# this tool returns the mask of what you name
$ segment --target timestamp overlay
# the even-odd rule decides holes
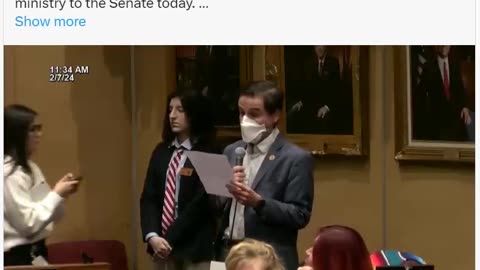
[[[87,65],[53,65],[49,67],[49,82],[60,82],[58,83],[75,82],[79,78],[90,73],[90,67]]]

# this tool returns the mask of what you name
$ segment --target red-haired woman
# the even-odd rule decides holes
[[[315,240],[313,248],[313,270],[372,270],[373,268],[370,259],[369,252],[365,244],[363,239],[359,233],[353,229],[345,226],[333,225],[321,228]]]

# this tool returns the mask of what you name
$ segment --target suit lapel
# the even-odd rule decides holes
[[[180,177],[180,183],[179,190],[178,197],[178,201],[179,207],[184,205],[186,197],[193,196],[193,194],[195,187],[196,182],[194,181],[193,180],[192,176],[193,176],[195,172],[194,171],[195,169],[192,164],[191,161],[187,158],[182,168],[185,168],[192,169],[192,175],[188,176],[182,175]],[[202,150],[199,146],[194,144],[191,150],[185,150],[188,151],[200,151]],[[172,153],[173,155],[173,150]]]
[[[263,178],[267,172],[271,170],[275,163],[278,159],[279,151],[281,149],[285,142],[283,136],[280,134],[278,134],[277,137],[267,153],[260,167],[252,184],[252,189],[255,190],[255,189],[259,183]],[[273,159],[269,158],[273,155]]]
[[[173,151],[174,150],[170,149],[166,144],[163,149],[159,152],[158,163],[154,166],[156,166],[156,175],[157,179],[154,179],[157,181],[156,188],[158,188],[157,194],[158,194],[157,200],[163,204],[164,196],[165,195],[166,177],[167,172],[170,159],[173,153]]]
[[[175,148],[166,146],[164,151],[160,151],[161,155],[159,159],[159,163],[158,165],[160,169],[159,172],[160,177],[164,180],[163,183],[166,181],[166,174],[168,169],[169,163],[173,153],[174,149]]]

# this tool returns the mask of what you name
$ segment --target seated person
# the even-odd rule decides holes
[[[300,268],[299,266],[298,270],[313,270],[313,263],[312,258],[313,246],[311,246],[305,251],[306,255],[306,256],[303,262],[300,263]]]
[[[315,240],[312,255],[312,264],[314,270],[372,270],[373,268],[370,259],[370,255],[362,237],[356,230],[345,226],[336,225],[332,225],[321,228]]]
[[[227,270],[283,270],[285,269],[272,246],[263,242],[251,239],[246,239],[231,248],[225,261],[226,267]]]

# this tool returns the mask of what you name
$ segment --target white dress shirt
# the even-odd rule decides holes
[[[445,83],[445,76],[448,80],[448,82],[450,82],[449,73],[449,64],[448,57],[443,58],[439,57],[437,57],[438,64],[441,74],[443,83],[444,81]],[[446,64],[446,68],[447,74],[444,74],[444,64]]]
[[[176,148],[169,162],[168,167],[172,163],[175,156],[179,148],[182,147],[184,150],[181,157],[176,173],[176,177],[175,182],[176,180],[175,195],[175,218],[179,217],[178,216],[178,200],[181,180],[180,170],[183,168],[187,158],[185,151],[187,150],[191,150],[192,148],[192,144],[190,140],[191,139],[187,139],[181,144],[179,143],[177,139],[176,139],[172,142],[171,146]],[[145,240],[147,243],[149,239],[154,236],[158,236],[159,235],[155,232],[151,232],[146,235]],[[167,168],[167,173],[165,177],[165,182],[168,176],[168,170]]]
[[[29,161],[29,165],[32,171],[30,175],[21,167],[14,168],[14,163],[11,157],[5,155],[4,162],[4,251],[7,251],[14,247],[21,245],[34,243],[48,237],[53,230],[54,224],[63,214],[63,203],[64,199],[58,194],[51,190],[40,169],[34,162]]]
[[[318,72],[320,76],[323,72],[325,59],[324,57],[319,59],[318,60],[317,70]]]
[[[246,154],[243,163],[245,170],[246,178],[245,176],[246,184],[251,187],[259,169],[261,166],[271,146],[274,142],[279,133],[279,129],[274,129],[269,136],[256,145],[248,146]],[[235,215],[235,219],[233,229],[233,234],[231,239],[236,240],[243,240],[245,237],[245,229],[244,212],[245,206],[239,203],[236,203],[236,199],[233,199],[230,211],[229,225],[224,232],[225,238],[230,239],[230,235],[232,231],[233,216]],[[236,212],[234,211],[236,206]]]

